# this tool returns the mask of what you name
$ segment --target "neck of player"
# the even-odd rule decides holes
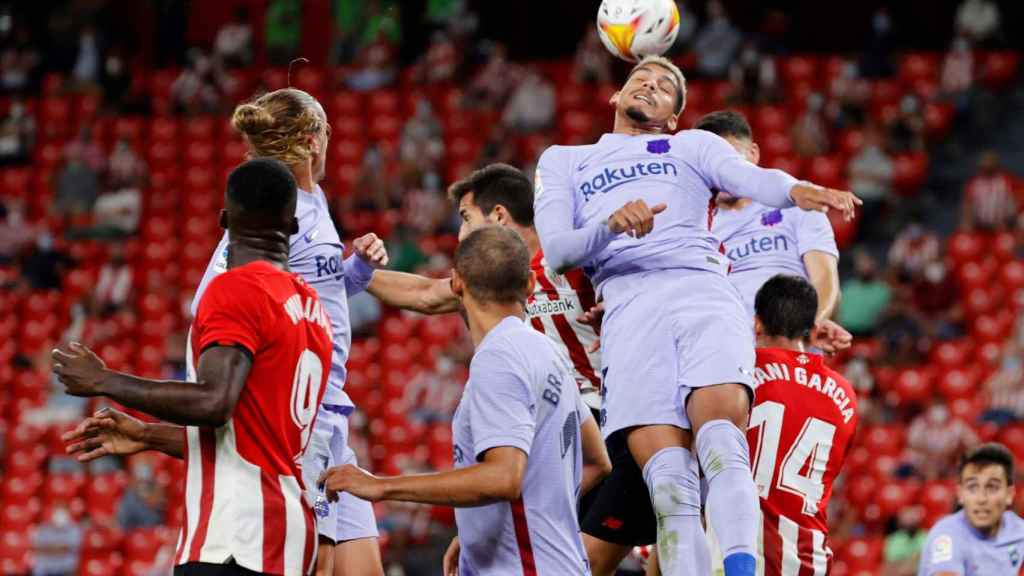
[[[623,110],[617,110],[616,112],[613,130],[614,134],[625,134],[631,136],[665,134],[668,132],[667,127],[664,123],[660,123],[652,121],[642,114],[630,113]]]
[[[799,352],[806,352],[805,343],[799,339],[792,339],[779,336],[774,336],[758,335],[757,340],[757,348],[765,348],[789,350]]]
[[[289,247],[286,236],[283,241],[279,238],[256,237],[241,235],[232,235],[229,240],[228,253],[228,269],[235,268],[257,261],[264,261],[279,269],[288,271]]]
[[[310,192],[314,190],[316,185],[312,173],[312,168],[309,161],[291,166],[291,170],[295,178],[299,189],[303,191]]]
[[[541,248],[538,235],[535,228],[532,226],[522,227],[516,226],[515,229],[523,239],[526,245],[531,258],[537,254]]]
[[[463,302],[466,312],[471,337],[475,347],[479,346],[485,336],[501,322],[512,315],[522,321],[525,320],[525,313],[522,303],[479,302],[468,293],[463,296]]]

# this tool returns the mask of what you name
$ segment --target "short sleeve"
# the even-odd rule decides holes
[[[814,211],[801,211],[802,218],[796,232],[798,249],[801,256],[811,251],[820,251],[839,258],[839,254],[832,225],[826,214]]]
[[[196,333],[196,342],[200,352],[211,346],[240,346],[254,355],[260,347],[265,331],[260,328],[264,317],[265,298],[263,290],[253,281],[237,274],[226,273],[219,276],[212,281],[200,303],[194,325]]]
[[[964,549],[966,545],[965,538],[961,535],[954,534],[951,525],[947,523],[939,523],[930,534],[922,552],[919,576],[930,576],[941,573],[965,574]]]
[[[523,370],[510,355],[494,350],[484,350],[477,353],[471,362],[469,393],[469,417],[475,458],[479,460],[486,451],[492,448],[505,446],[518,448],[529,455],[535,432],[537,406]]]
[[[575,388],[576,408],[579,415],[579,421],[581,426],[589,419],[593,419],[593,414],[589,406],[583,401],[583,396],[579,391],[578,387]]]

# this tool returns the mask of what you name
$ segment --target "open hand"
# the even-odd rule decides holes
[[[811,345],[816,347],[829,354],[831,354],[841,351],[850,347],[852,343],[852,335],[841,326],[831,320],[826,319],[817,322],[812,330],[811,337]]]
[[[797,206],[806,211],[817,211],[826,213],[831,209],[842,211],[845,221],[851,221],[855,216],[856,206],[863,205],[862,201],[850,192],[823,187],[807,183],[799,183],[792,188],[790,195]]]
[[[53,363],[52,370],[57,375],[60,382],[64,384],[66,393],[73,396],[91,396],[100,395],[99,386],[106,373],[106,367],[103,361],[93,352],[82,344],[72,341],[67,352],[55,348],[51,354]]]
[[[380,479],[352,464],[327,469],[321,475],[318,482],[323,485],[326,490],[328,501],[337,502],[339,492],[346,492],[364,500],[373,502],[382,500],[384,495]]]
[[[386,267],[389,262],[389,257],[384,242],[373,233],[369,233],[353,240],[353,247],[357,255],[369,264],[374,268],[378,269]]]
[[[610,231],[616,234],[625,233],[635,238],[640,238],[650,233],[654,226],[654,216],[666,210],[667,206],[664,202],[649,208],[643,200],[636,200],[627,203],[611,215],[607,221]]]
[[[79,462],[88,462],[108,455],[131,455],[146,449],[144,438],[146,424],[122,412],[109,408],[103,408],[84,420],[73,430],[62,435],[62,440],[67,443],[66,450],[68,454],[75,455]]]

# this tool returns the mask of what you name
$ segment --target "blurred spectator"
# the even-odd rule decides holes
[[[892,19],[887,6],[878,7],[872,17],[872,26],[868,38],[867,45],[864,51],[859,64],[860,75],[866,78],[883,78],[891,76],[894,72],[893,59],[893,51],[895,47],[895,39],[892,27]]]
[[[403,196],[402,209],[402,221],[410,229],[422,235],[432,235],[437,233],[450,213],[451,208],[443,192],[440,188],[440,179],[436,174],[428,173],[424,177],[420,186],[405,192]]]
[[[159,526],[164,523],[164,509],[166,505],[166,497],[163,487],[155,481],[152,462],[145,461],[137,463],[133,468],[129,483],[124,492],[117,515],[119,526],[127,531],[143,528]]]
[[[514,141],[509,132],[501,123],[492,126],[487,138],[484,142],[477,160],[476,165],[481,166],[496,163],[517,164],[516,159],[516,149]]]
[[[416,375],[405,388],[403,401],[410,409],[410,421],[426,425],[445,424],[450,422],[461,397],[464,385],[457,370],[456,362],[447,354],[443,353],[438,355],[432,370],[425,370]]]
[[[922,338],[926,336],[924,320],[916,309],[911,285],[901,283],[895,285],[896,289],[891,291],[890,304],[876,328],[876,332],[881,337],[883,362],[889,365],[904,366],[919,363],[922,359]]]
[[[24,163],[29,162],[35,140],[36,125],[34,119],[26,110],[23,102],[19,99],[12,102],[7,114],[0,123],[0,166]]]
[[[120,47],[115,46],[108,50],[104,63],[103,72],[101,76],[101,84],[105,104],[115,112],[128,112],[135,111],[127,108],[136,104],[131,97],[132,78],[126,62],[126,56]]]
[[[140,187],[144,185],[147,174],[147,167],[145,162],[132,147],[128,139],[123,137],[116,142],[108,163],[108,179],[107,186],[114,189],[129,187]]]
[[[41,59],[39,51],[31,38],[30,30],[24,26],[17,26],[14,31],[12,42],[6,46],[0,54],[0,92],[18,93],[25,91],[33,81],[33,76]]]
[[[978,171],[965,185],[961,214],[961,225],[968,230],[974,229],[1003,231],[1014,222],[1018,211],[1018,205],[1016,195],[1016,182],[1012,175],[1001,168],[999,155],[990,149],[979,157]]]
[[[889,150],[895,153],[905,153],[916,152],[924,150],[924,135],[925,123],[920,103],[917,97],[911,94],[907,94],[901,99],[899,114],[887,125]]]
[[[385,41],[377,41],[367,46],[361,53],[359,59],[359,70],[351,74],[345,79],[349,88],[359,91],[370,91],[385,87],[393,83],[397,74],[394,59],[394,48]]]
[[[37,526],[33,539],[33,576],[64,576],[77,573],[79,550],[82,544],[83,530],[72,518],[67,508],[61,503],[53,507],[49,520]]]
[[[816,92],[808,95],[805,110],[796,120],[791,131],[793,150],[801,156],[810,157],[821,155],[827,153],[829,149],[829,136],[824,114],[824,99],[822,95]]]
[[[429,84],[447,82],[454,78],[459,64],[460,56],[450,35],[443,31],[435,31],[431,36],[426,52],[414,67],[414,76],[418,82]]]
[[[220,112],[225,105],[225,99],[231,88],[230,79],[217,61],[211,58],[200,49],[191,49],[188,56],[189,63],[171,86],[171,102],[176,112],[187,114],[214,114]]]
[[[867,126],[864,131],[863,147],[850,159],[847,168],[851,190],[863,201],[860,217],[860,234],[862,238],[872,238],[883,226],[882,215],[891,197],[891,185],[894,172],[893,160],[885,150],[881,133],[873,126]]]
[[[126,259],[123,244],[114,244],[111,248],[110,259],[103,264],[99,274],[98,280],[92,294],[93,306],[104,313],[111,313],[121,308],[128,302],[132,291],[133,277],[133,271]]]
[[[693,41],[698,30],[698,25],[699,21],[697,15],[691,7],[693,2],[685,2],[682,0],[675,1],[679,15],[679,19],[678,30],[676,40],[673,45],[669,50],[668,54],[679,54],[685,50]]]
[[[285,66],[294,58],[298,51],[302,33],[302,5],[301,0],[269,0],[265,14],[265,27],[264,42],[270,64],[278,66]]]
[[[943,93],[953,98],[960,109],[967,105],[965,94],[972,86],[974,79],[974,57],[968,41],[962,37],[957,37],[952,42],[950,51],[946,55],[943,61],[940,82],[941,89]]]
[[[760,53],[755,43],[747,42],[736,61],[730,67],[729,78],[732,88],[730,96],[733,103],[740,105],[760,104],[774,102],[780,98],[780,91],[776,66],[774,58]]]
[[[517,133],[531,133],[543,130],[551,126],[555,116],[556,100],[555,86],[536,70],[530,70],[514,90],[504,110],[503,117],[503,123]]]
[[[23,249],[35,241],[35,231],[26,220],[23,201],[9,199],[5,201],[0,201],[0,265],[12,262]]]
[[[998,4],[990,0],[964,0],[957,10],[956,19],[956,31],[964,36],[977,45],[988,46],[998,40],[1001,33],[1001,16]]]
[[[828,106],[828,115],[835,128],[840,129],[858,127],[864,124],[867,114],[867,109],[871,94],[870,83],[859,76],[857,65],[852,62],[846,62],[841,69],[840,73],[831,83],[829,87],[830,100]]]
[[[856,335],[871,335],[877,326],[892,297],[891,289],[886,282],[879,277],[878,265],[873,257],[865,251],[859,249],[854,255],[854,277],[843,282],[843,295],[838,312],[838,323]]]
[[[85,158],[75,155],[68,155],[66,162],[56,175],[55,188],[54,211],[59,215],[72,217],[90,213],[96,201],[99,191],[99,177],[96,169],[86,162]]]
[[[899,511],[896,518],[896,530],[890,533],[885,539],[884,558],[886,566],[883,576],[916,576],[919,558],[927,538],[928,532],[922,525],[924,515],[922,507],[916,506],[908,506]]]
[[[467,91],[465,106],[487,110],[499,108],[505,101],[510,90],[514,87],[518,74],[513,64],[507,59],[507,51],[504,45],[497,43],[487,43],[481,47],[481,51],[486,61],[473,78]]]
[[[239,6],[235,9],[233,19],[223,25],[217,33],[214,43],[214,56],[219,59],[226,68],[236,68],[248,66],[252,61],[252,29],[250,23],[250,17],[248,8],[244,6]]]
[[[1024,419],[1024,387],[1020,386],[1024,379],[1024,365],[1022,365],[1022,354],[1024,350],[1020,346],[1009,342],[1004,349],[999,368],[985,381],[985,392],[988,398],[988,407],[980,420],[994,423],[1000,426],[1006,426]]]
[[[962,313],[959,296],[955,283],[949,281],[949,271],[945,262],[940,256],[926,263],[918,276],[914,278],[911,287],[916,308],[927,321],[929,334],[940,340],[952,339],[961,335]]]
[[[75,86],[84,89],[91,89],[98,85],[103,63],[103,50],[98,32],[92,23],[85,23],[78,35],[78,50],[71,73],[71,78]]]
[[[916,471],[920,475],[929,480],[948,476],[951,470],[957,470],[957,458],[965,449],[978,443],[979,439],[969,425],[959,418],[951,417],[946,406],[936,402],[912,420],[907,433],[907,461]]]
[[[941,253],[941,244],[938,236],[934,231],[926,229],[918,222],[913,222],[899,232],[889,249],[888,260],[889,265],[899,274],[912,278],[918,278],[924,271],[926,266],[930,263],[938,260]]]
[[[604,48],[596,27],[588,27],[583,37],[577,47],[574,59],[574,68],[573,72],[576,82],[587,84],[607,84],[611,82],[611,54]]]
[[[400,157],[403,163],[414,166],[421,174],[430,171],[434,171],[443,157],[445,150],[443,136],[443,129],[440,122],[434,113],[429,100],[420,99],[416,101],[414,116],[407,120],[403,128],[400,143]]]
[[[742,41],[742,34],[730,21],[721,0],[711,0],[707,6],[707,12],[708,20],[702,29],[698,32],[694,42],[694,50],[697,55],[697,71],[704,76],[719,78],[725,77]]]
[[[42,232],[36,239],[36,247],[25,258],[22,265],[22,273],[31,288],[35,290],[55,290],[61,288],[64,275],[72,261],[70,257],[56,248],[52,237],[49,232]]]

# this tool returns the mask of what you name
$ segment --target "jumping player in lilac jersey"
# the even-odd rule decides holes
[[[764,206],[748,198],[738,198],[724,190],[716,196],[717,211],[713,219],[712,231],[722,242],[731,264],[729,279],[738,290],[750,316],[754,316],[754,300],[757,292],[768,279],[779,273],[801,276],[813,285],[818,295],[818,304],[811,344],[826,352],[835,352],[850,346],[852,336],[831,319],[839,300],[838,251],[832,226],[825,214],[796,208],[781,209]],[[759,164],[760,153],[749,124],[741,114],[733,111],[717,111],[704,116],[693,127],[720,135],[752,164]]]
[[[962,510],[939,521],[931,529],[920,559],[918,576],[1017,576],[1024,568],[1024,520],[1011,509],[1015,497],[1013,456],[1003,445],[991,443],[979,446],[967,453],[961,463],[958,496]]]
[[[577,518],[577,497],[591,488],[599,476],[584,470],[580,443],[581,427],[597,433],[595,421],[581,399],[569,360],[550,339],[527,325],[523,306],[534,285],[527,247],[515,230],[500,226],[484,226],[464,237],[457,249],[451,287],[462,300],[476,350],[470,366],[470,375],[452,424],[455,471],[380,479],[352,466],[331,468],[322,479],[332,499],[341,490],[369,500],[397,500],[455,507],[458,537],[445,555],[444,576],[590,575]]]
[[[383,576],[375,517],[371,504],[348,495],[336,504],[328,505],[325,496],[316,492],[316,478],[328,466],[355,462],[355,454],[347,445],[349,416],[355,408],[343,389],[346,376],[345,366],[351,341],[347,297],[366,289],[376,268],[387,265],[387,255],[382,242],[371,234],[354,240],[355,254],[342,261],[343,246],[330,216],[325,196],[317,183],[323,178],[330,129],[321,105],[308,93],[290,87],[269,93],[236,108],[232,125],[245,136],[252,156],[274,157],[290,167],[299,185],[296,214],[300,231],[290,237],[289,268],[317,290],[321,302],[327,309],[332,325],[333,352],[328,383],[303,463],[303,475],[311,503],[316,502],[315,510],[321,542],[318,552],[317,575]],[[206,287],[213,278],[226,270],[226,251],[228,238],[225,234],[213,255],[192,303],[194,314]]]
[[[536,224],[548,263],[557,270],[585,265],[606,304],[601,337],[605,376],[602,432],[607,436],[626,433],[629,449],[643,470],[659,525],[658,552],[662,572],[668,576],[708,573],[710,560],[700,517],[699,461],[690,455],[694,446],[706,478],[712,525],[720,536],[727,576],[753,575],[759,500],[751,474],[746,437],[754,360],[753,333],[739,295],[726,278],[728,262],[718,251],[720,243],[710,230],[714,190],[726,190],[780,209],[795,205],[808,210],[839,209],[850,218],[858,200],[850,193],[802,183],[782,171],[761,169],[747,161],[719,136],[695,129],[672,135],[685,102],[685,81],[680,71],[666,59],[649,57],[640,62],[610,102],[616,109],[614,133],[605,135],[595,145],[548,148],[538,162],[535,203]]]

